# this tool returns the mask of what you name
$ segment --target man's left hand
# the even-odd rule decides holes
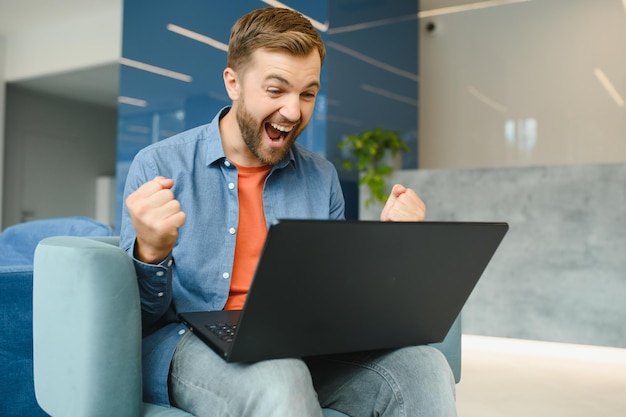
[[[391,193],[381,213],[380,220],[383,221],[420,221],[424,220],[426,212],[426,207],[424,203],[416,193],[411,189],[407,188],[400,184],[395,184],[392,189]]]

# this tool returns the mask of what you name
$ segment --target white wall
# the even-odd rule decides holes
[[[7,89],[7,112],[5,146],[5,162],[3,226],[7,227],[21,221],[42,218],[77,215],[96,217],[96,184],[98,176],[111,176],[115,174],[116,125],[117,113],[116,109],[79,102],[25,90],[10,85]]]
[[[626,100],[626,13],[622,0],[534,0],[521,3],[431,17],[421,18],[420,63],[419,168],[456,168],[575,164],[626,161],[626,107],[618,105],[605,90],[594,72],[599,67]],[[425,30],[428,22],[437,25],[432,34]]]

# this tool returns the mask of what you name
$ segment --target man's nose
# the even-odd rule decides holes
[[[299,120],[301,116],[301,112],[300,99],[299,95],[291,95],[284,97],[284,101],[280,111],[281,116],[291,122],[295,122]]]

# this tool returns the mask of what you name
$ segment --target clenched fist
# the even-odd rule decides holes
[[[380,220],[383,221],[423,221],[426,214],[426,207],[424,203],[416,193],[411,189],[399,184],[395,184],[389,197],[381,213]]]
[[[181,209],[180,202],[176,199],[172,190],[174,183],[173,179],[167,179],[161,176],[157,176],[152,181],[148,181],[127,197],[126,204],[128,211],[136,232],[136,240],[134,257],[141,261],[152,265],[160,262],[167,257],[172,250],[178,237],[178,229],[185,224],[186,216]]]

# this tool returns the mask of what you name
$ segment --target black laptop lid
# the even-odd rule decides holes
[[[476,223],[442,222],[400,223],[351,221],[283,220],[275,223],[270,229],[240,321],[229,359],[233,361],[247,361],[281,357],[296,357],[354,351],[391,348],[442,341],[455,320],[508,229],[507,223]]]

